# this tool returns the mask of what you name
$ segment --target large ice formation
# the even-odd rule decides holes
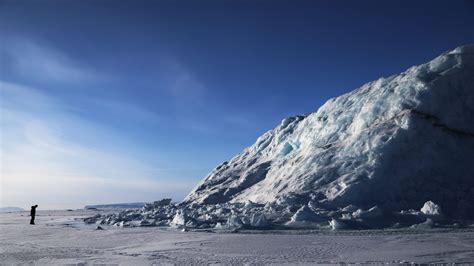
[[[186,197],[183,203],[143,211],[141,215],[157,224],[183,222],[183,212],[188,218],[185,226],[201,228],[217,227],[299,227],[303,226],[339,229],[346,228],[369,228],[423,224],[437,225],[450,220],[466,220],[474,218],[474,45],[457,48],[445,53],[428,63],[412,67],[400,74],[370,82],[351,92],[329,100],[314,113],[286,118],[278,126],[259,137],[255,143],[230,160],[218,166]],[[160,208],[169,212],[153,215]],[[443,212],[442,218],[436,215],[442,208]]]
[[[297,197],[303,202],[313,201],[325,206],[341,207],[351,204],[364,208],[370,208],[376,205],[385,210],[418,209],[428,200],[439,203],[447,215],[461,217],[474,215],[474,45],[461,47],[445,53],[428,63],[413,67],[400,74],[370,82],[355,91],[329,100],[318,111],[305,116],[297,116],[284,119],[280,125],[261,136],[256,142],[229,161],[217,167],[186,197],[185,202],[205,204],[252,201],[263,204],[280,200],[288,196]]]

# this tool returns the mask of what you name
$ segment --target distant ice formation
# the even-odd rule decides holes
[[[26,211],[22,208],[16,207],[3,207],[1,208],[0,209],[0,213],[6,213],[19,212],[23,212]]]
[[[85,206],[84,209],[125,209],[142,208],[147,203],[141,202],[136,202],[132,203],[121,203],[111,204],[91,205]]]

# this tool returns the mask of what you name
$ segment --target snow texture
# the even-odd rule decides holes
[[[28,214],[14,213],[0,213],[0,265],[7,265],[238,265],[322,265],[347,264],[406,265],[411,263],[422,264],[459,264],[468,265],[474,263],[474,231],[470,229],[425,229],[421,226],[407,229],[358,231],[281,231],[277,233],[257,231],[226,234],[212,234],[205,232],[189,232],[183,233],[173,228],[152,227],[119,228],[101,225],[102,230],[96,230],[96,225],[88,226],[75,219],[109,211],[76,210],[72,211],[45,211],[39,210],[35,226],[30,226]]]
[[[218,166],[178,205],[146,206],[141,211],[130,211],[107,217],[97,217],[88,221],[94,223],[116,224],[122,221],[131,226],[144,221],[146,225],[176,225],[191,228],[291,228],[312,227],[329,229],[407,227],[415,225],[432,227],[467,224],[474,216],[474,45],[460,47],[445,53],[428,63],[412,67],[400,74],[370,82],[351,92],[329,100],[314,113],[286,118],[278,126],[259,137],[255,143],[230,160]]]

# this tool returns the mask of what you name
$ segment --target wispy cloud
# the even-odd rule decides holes
[[[128,102],[110,99],[102,98],[92,98],[85,100],[87,104],[95,107],[103,112],[108,114],[112,116],[116,116],[120,117],[125,120],[126,119],[148,124],[156,124],[162,121],[162,117],[158,114],[142,107]]]
[[[179,107],[186,106],[189,108],[196,108],[203,107],[208,93],[206,86],[198,78],[193,71],[177,60],[171,57],[162,58],[160,63],[161,75],[165,80],[166,84],[165,88],[170,94],[174,98],[175,102]]]
[[[222,129],[236,128],[245,129],[256,127],[256,114],[246,114],[228,111],[224,105],[216,100],[217,98],[213,96],[203,80],[194,71],[178,60],[171,57],[166,57],[161,60],[161,75],[165,81],[164,89],[169,92],[175,104],[177,121],[183,128],[206,135],[220,133]]]
[[[172,197],[179,200],[194,186],[196,179],[204,176],[207,169],[196,169],[198,163],[180,160],[177,155],[161,154],[157,148],[140,146],[148,139],[135,139],[156,133],[172,140],[174,136],[158,131],[165,127],[178,134],[199,133],[205,135],[215,135],[237,127],[247,128],[253,125],[254,115],[234,114],[215,104],[208,88],[192,69],[176,60],[163,60],[160,74],[149,78],[160,84],[163,97],[156,104],[165,103],[165,107],[158,109],[165,113],[157,113],[120,95],[103,93],[88,95],[91,91],[102,88],[95,82],[107,80],[109,85],[123,79],[120,89],[126,85],[127,78],[119,76],[113,79],[65,53],[30,39],[10,38],[0,48],[0,55],[4,61],[8,75],[1,75],[12,82],[0,81],[0,205],[27,206],[34,201],[46,206],[58,208],[105,202],[153,200],[163,197]],[[56,93],[69,85],[80,88],[71,93]],[[15,80],[27,84],[34,84],[30,87],[18,84]],[[172,152],[184,154],[188,151],[178,150]]]
[[[60,100],[44,94],[33,88],[0,81],[0,124],[1,169],[0,205],[19,205],[24,206],[32,202],[40,202],[50,207],[62,206],[57,200],[70,200],[76,197],[75,203],[62,204],[71,206],[75,204],[134,200],[152,200],[164,196],[183,196],[186,190],[191,188],[194,184],[176,180],[168,180],[161,178],[162,170],[154,165],[142,161],[126,150],[97,147],[90,144],[71,141],[68,125],[74,125],[83,129],[77,135],[92,134],[98,130],[93,124],[85,123],[73,114],[69,113]],[[105,141],[102,136],[90,136],[98,142]]]
[[[106,76],[97,74],[97,71],[93,71],[90,66],[86,66],[82,63],[70,57],[66,54],[35,41],[21,37],[10,37],[5,39],[0,49],[0,54],[4,62],[4,66],[10,68],[9,70],[20,76],[34,79],[38,81],[43,81],[69,83],[101,80]]]

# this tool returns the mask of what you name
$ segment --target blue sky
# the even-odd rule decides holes
[[[350,91],[369,81],[400,72],[413,65],[425,62],[445,51],[460,45],[474,42],[474,4],[470,1],[235,1],[228,0],[212,1],[123,1],[117,0],[47,1],[0,0],[0,92],[1,158],[0,207],[13,206],[27,207],[36,202],[44,208],[75,208],[88,204],[156,200],[167,196],[179,201],[216,165],[229,159],[287,116],[314,111],[329,98]]]

